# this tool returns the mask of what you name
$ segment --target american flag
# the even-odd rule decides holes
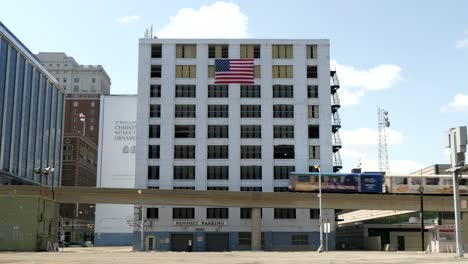
[[[231,83],[244,84],[254,84],[254,59],[215,59],[215,84],[227,84]]]
[[[80,121],[84,122],[85,120],[85,114],[84,113],[80,113],[79,115],[80,119]]]

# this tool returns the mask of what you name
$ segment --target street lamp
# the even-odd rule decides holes
[[[144,251],[144,218],[143,205],[142,194],[142,190],[138,190],[138,193],[140,197],[140,204],[141,220],[140,227],[141,225],[141,229],[140,246],[140,250],[143,251]]]
[[[321,176],[321,171],[320,166],[316,164],[315,166],[314,164],[314,168],[319,174],[319,192],[318,196],[319,200],[319,216],[320,234],[320,245],[317,251],[319,253],[321,253],[323,250],[323,224],[322,207],[322,203]]]
[[[421,251],[425,251],[424,234],[424,196],[423,198],[424,187],[422,186],[423,182],[421,177],[421,185],[418,189],[420,194],[420,224],[421,242]]]

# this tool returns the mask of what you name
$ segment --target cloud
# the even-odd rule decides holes
[[[134,23],[140,20],[140,16],[135,15],[132,15],[128,16],[124,16],[117,19],[117,21],[121,24],[125,24]]]
[[[468,48],[468,38],[463,38],[465,39],[458,40],[456,43],[456,48],[459,49]]]
[[[171,16],[169,24],[165,26],[156,33],[156,37],[167,38],[244,38],[249,37],[247,32],[248,26],[248,19],[246,15],[241,12],[239,6],[233,3],[221,2],[215,2],[214,4],[200,7],[198,10],[187,8],[180,9],[175,16]]]
[[[373,129],[367,128],[360,128],[356,130],[340,130],[341,139],[344,145],[378,145],[378,131]],[[387,145],[395,145],[403,143],[403,134],[396,130],[390,129],[386,129],[387,139]]]
[[[411,173],[415,171],[419,170],[425,167],[423,164],[417,161],[409,160],[389,160],[389,164],[390,174],[397,174],[399,173],[404,174]],[[365,159],[361,160],[361,167],[363,171],[379,171],[378,164],[378,160],[376,159]]]
[[[340,81],[341,88],[340,93],[341,105],[346,106],[354,105],[358,104],[361,97],[365,95],[366,92],[384,90],[393,86],[397,81],[401,79],[401,69],[399,66],[391,64],[384,64],[365,70],[361,70],[357,69],[352,66],[339,64],[336,60],[331,60],[331,69],[336,68]]]
[[[468,111],[468,95],[466,95],[459,93],[461,94],[456,94],[453,100],[446,105],[441,107],[440,111],[443,112],[459,112]]]

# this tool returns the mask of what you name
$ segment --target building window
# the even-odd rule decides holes
[[[309,125],[308,128],[308,138],[314,139],[318,139],[319,137],[319,125]]]
[[[67,82],[67,78],[63,78],[63,83],[66,83]]]
[[[195,166],[174,166],[174,177],[173,175],[174,180],[194,180],[195,178]]]
[[[319,106],[317,105],[308,105],[308,118],[319,118]]]
[[[159,186],[149,186],[146,188],[151,189],[159,189]]]
[[[154,98],[157,97],[157,98],[161,97],[161,85],[157,84],[154,84],[150,86],[150,97]]]
[[[196,116],[196,106],[194,105],[175,105],[175,117],[178,118],[195,118]]]
[[[309,244],[308,239],[308,235],[306,234],[293,234],[291,237],[291,244],[294,245],[307,245]]]
[[[149,138],[160,138],[160,125],[149,125]]]
[[[228,85],[208,85],[208,97],[211,98],[227,98],[229,94],[228,89]]]
[[[289,191],[288,187],[274,187],[274,192],[287,192]]]
[[[148,158],[151,159],[159,159],[160,157],[160,146],[158,145],[149,145]]]
[[[176,190],[195,190],[195,187],[193,186],[174,186],[173,189]]]
[[[162,45],[160,44],[152,44],[151,47],[151,58],[161,58],[162,56]]]
[[[228,147],[227,145],[208,145],[207,147],[208,155],[208,159],[228,159],[229,152]]]
[[[196,65],[176,65],[176,78],[196,78]]]
[[[215,65],[208,65],[208,78],[215,78]]]
[[[195,98],[196,96],[196,86],[194,85],[176,85],[175,97],[182,97]]]
[[[310,59],[316,59],[317,57],[317,45],[307,45],[307,58]]]
[[[91,123],[94,123],[94,117],[90,117],[89,120]]]
[[[257,192],[262,192],[262,187],[256,186],[257,187],[253,187],[249,186],[250,187],[241,187],[240,190],[242,191]]]
[[[209,186],[208,185],[207,190],[213,190],[224,191],[228,191],[229,189],[229,187],[227,186]]]
[[[172,217],[174,219],[194,219],[195,213],[195,209],[193,208],[173,208]]]
[[[296,209],[294,208],[274,208],[274,219],[296,219]]]
[[[228,208],[207,208],[206,214],[206,218],[209,219],[228,219],[229,217],[228,211],[229,212]]]
[[[295,171],[295,166],[274,166],[274,179],[277,180],[285,180],[289,179],[289,175],[290,173]]]
[[[90,125],[90,131],[94,131],[94,126],[92,125]],[[92,136],[92,135],[91,134],[91,136]]]
[[[224,44],[220,44],[216,45],[209,45],[208,48],[208,57],[211,58],[228,58],[229,54],[229,50],[228,45]]]
[[[293,45],[272,45],[272,58],[275,59],[289,59],[293,58]]]
[[[261,180],[262,178],[262,166],[241,166],[241,180]]]
[[[160,105],[159,104],[157,105],[153,104],[151,105],[150,106],[150,116],[151,118],[155,117],[156,118],[160,118],[160,113],[161,113],[160,109]]]
[[[78,85],[75,85],[73,86],[74,92],[79,92],[79,86]]]
[[[316,85],[308,85],[307,88],[308,94],[308,98],[318,98],[318,86]]]
[[[276,145],[278,146],[274,146],[274,159],[293,159],[295,158],[294,145]]]
[[[318,74],[317,71],[317,66],[307,66],[307,78],[317,78]]]
[[[293,98],[293,85],[273,85],[273,97],[276,98]]]
[[[176,58],[196,58],[196,45],[194,44],[177,44],[176,47]]]
[[[74,78],[74,82],[76,83],[79,83],[79,78]]]
[[[260,98],[261,96],[261,86],[259,85],[241,85],[240,88],[240,97],[243,98]]]
[[[275,78],[293,78],[293,66],[291,65],[273,65],[272,68],[272,77]]]
[[[195,138],[196,133],[196,129],[195,125],[175,125],[174,133],[174,137],[177,138]]]
[[[229,113],[228,105],[208,105],[208,118],[227,118]]]
[[[92,78],[92,83],[96,83],[96,78]]]
[[[156,219],[160,218],[158,216],[158,208],[147,208],[146,215],[146,219]]]
[[[77,109],[73,109],[72,112],[73,114],[77,114],[78,112],[78,110]],[[76,120],[76,118],[74,118],[75,120]],[[74,121],[74,123],[75,122],[77,121]]]
[[[73,107],[78,107],[79,103],[78,101],[73,101]]]
[[[274,138],[294,138],[294,126],[290,125],[274,125]]]
[[[309,146],[309,159],[320,159],[320,146],[318,145],[311,145],[313,146]]]
[[[318,209],[310,209],[310,219],[319,219],[320,214],[320,210]]]
[[[259,65],[254,65],[254,78],[261,78],[261,66]]]
[[[195,146],[193,145],[174,145],[174,159],[195,159]]]
[[[161,67],[162,69],[161,65],[151,65],[151,78],[161,78]]]
[[[261,126],[259,125],[241,125],[241,138],[261,138]]]
[[[294,118],[294,105],[273,105],[273,117],[276,118]]]
[[[228,127],[228,125],[208,125],[208,138],[229,138]]]
[[[229,167],[227,166],[208,166],[207,169],[207,179],[210,180],[228,180],[229,178]]]
[[[159,178],[159,174],[160,170],[159,166],[148,166],[148,176],[147,174],[148,180],[158,180]]]
[[[240,218],[243,219],[250,219],[252,218],[251,213],[252,212],[252,208],[240,208]],[[261,212],[260,216],[262,219],[262,214],[263,210],[261,208],[260,211]],[[239,232],[239,238],[240,236],[241,232],[240,234]],[[250,235],[249,237],[249,242],[250,240]],[[262,234],[263,236],[263,233]],[[249,243],[250,245],[250,242]]]
[[[243,58],[260,58],[260,45],[256,44],[258,45],[253,44],[255,45],[240,45],[240,57]]]
[[[261,116],[261,105],[241,105],[241,118],[260,118]]]
[[[90,115],[94,115],[95,114],[95,110],[91,109],[90,111]]]
[[[261,159],[261,146],[251,145],[247,145],[245,146],[241,146],[241,159]]]

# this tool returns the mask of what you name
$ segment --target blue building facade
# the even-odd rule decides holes
[[[65,91],[51,74],[44,69],[33,53],[0,22],[0,184],[27,184],[57,186],[60,182],[62,141]]]

